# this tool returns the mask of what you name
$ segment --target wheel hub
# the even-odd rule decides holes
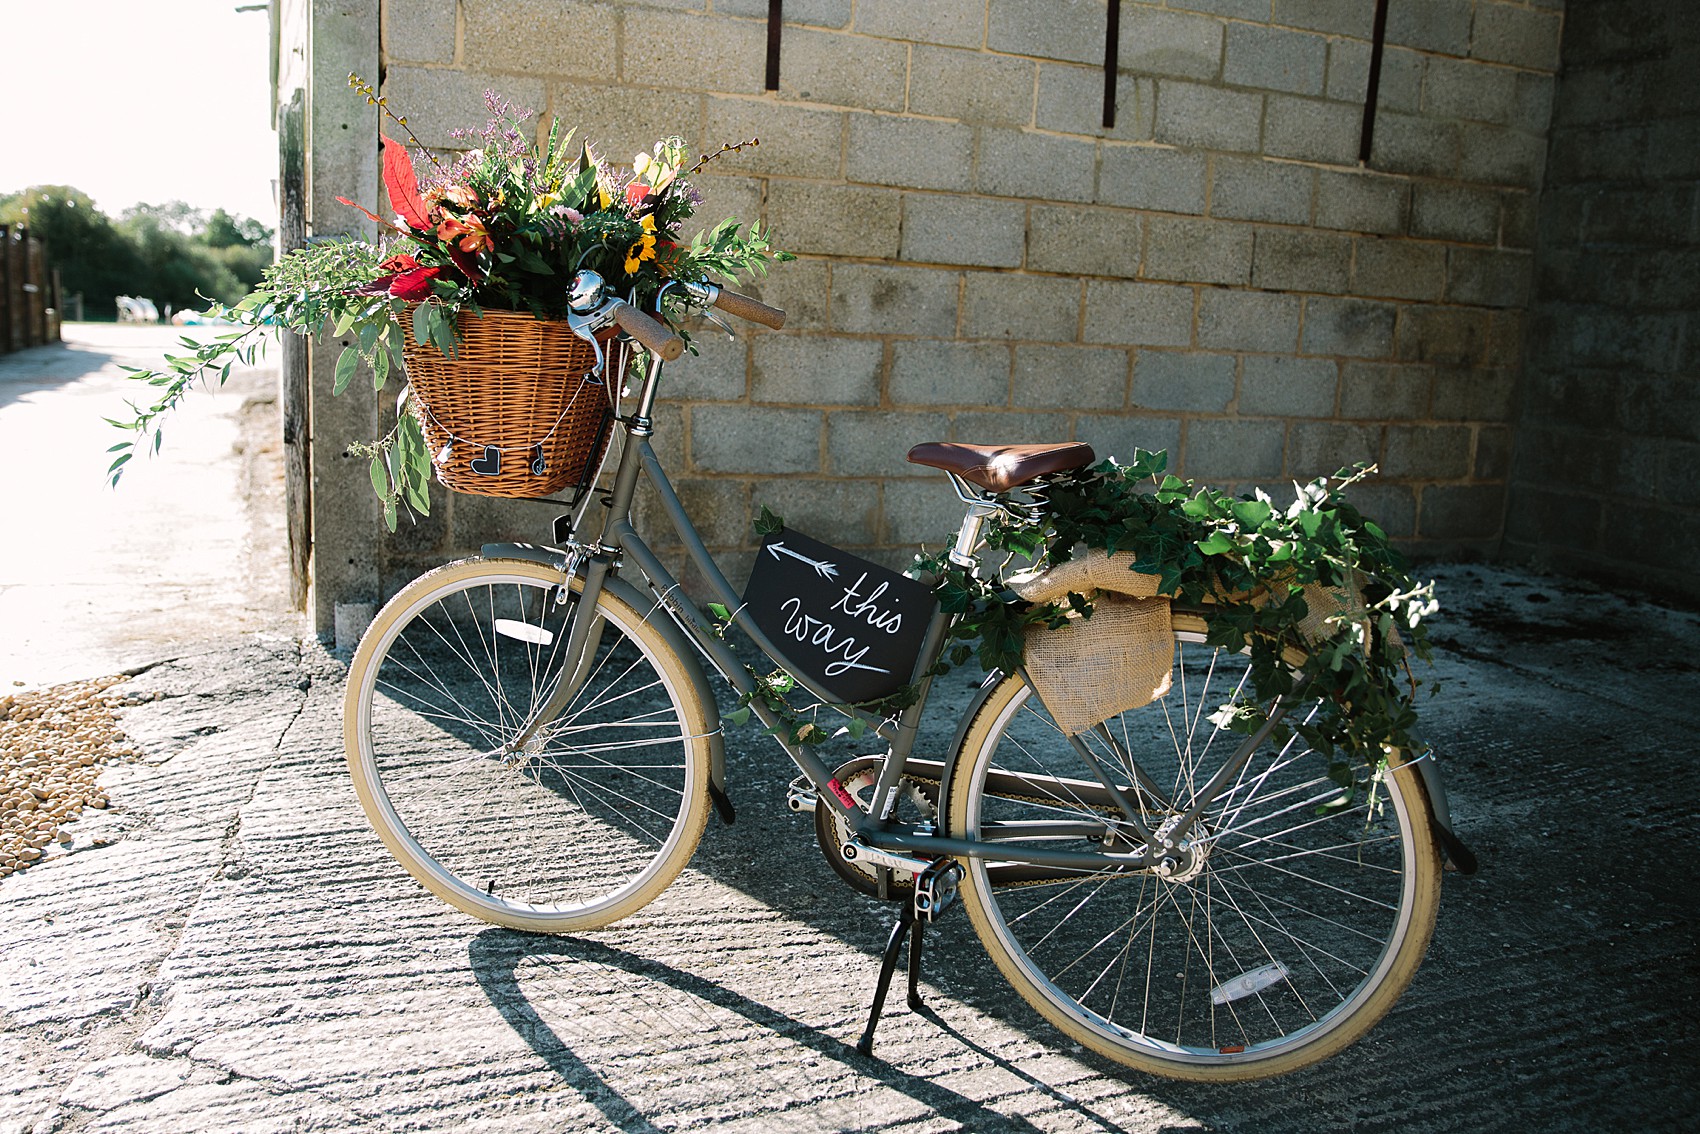
[[[1195,822],[1186,838],[1175,840],[1173,834],[1183,816],[1177,815],[1169,816],[1154,834],[1149,848],[1153,862],[1152,871],[1159,877],[1171,882],[1180,883],[1190,882],[1204,871],[1212,844],[1208,831],[1201,822]]]

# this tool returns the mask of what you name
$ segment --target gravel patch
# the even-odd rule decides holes
[[[131,694],[119,687],[129,679],[122,674],[0,696],[0,878],[8,877],[49,856],[57,846],[70,847],[75,838],[67,828],[88,808],[105,810],[110,800],[97,781],[105,766],[134,759],[139,753],[128,742],[117,721],[117,710],[160,698],[161,693]],[[96,835],[95,845],[105,841]]]

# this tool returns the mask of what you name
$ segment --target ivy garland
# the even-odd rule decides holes
[[[1221,709],[1212,719],[1238,732],[1254,733],[1266,720],[1263,708],[1304,680],[1322,707],[1308,722],[1277,725],[1278,741],[1297,732],[1345,776],[1354,765],[1380,766],[1391,749],[1414,755],[1425,749],[1414,735],[1416,680],[1407,663],[1407,650],[1426,662],[1431,656],[1424,619],[1437,609],[1432,583],[1418,584],[1384,532],[1346,499],[1343,491],[1375,470],[1367,465],[1299,486],[1292,505],[1280,509],[1265,492],[1237,498],[1166,473],[1167,453],[1137,450],[1130,465],[1110,459],[1084,470],[1054,477],[1041,491],[1046,505],[1035,520],[1000,520],[987,524],[986,544],[1029,563],[1054,566],[1070,559],[1079,546],[1127,556],[1128,570],[1160,576],[1160,591],[1205,618],[1208,645],[1250,651],[1251,697]],[[976,569],[963,569],[941,554],[917,559],[916,570],[932,575],[942,609],[957,616],[945,665],[960,665],[976,656],[984,669],[1011,672],[1021,665],[1025,632],[1033,624],[1062,627],[1071,612],[1090,617],[1089,598],[1070,593],[1065,604],[1027,604]],[[1326,640],[1305,641],[1299,628],[1309,612],[1301,592],[1305,584],[1344,588],[1357,578],[1367,607],[1363,622],[1341,619]],[[1304,648],[1307,660],[1296,673],[1282,656],[1292,644]]]
[[[1267,721],[1263,708],[1304,682],[1321,707],[1307,722],[1278,722],[1273,736],[1282,743],[1295,732],[1330,762],[1332,775],[1350,789],[1357,766],[1381,767],[1391,749],[1413,757],[1427,749],[1415,736],[1417,680],[1408,666],[1408,652],[1427,662],[1431,657],[1425,619],[1438,609],[1431,583],[1417,583],[1384,531],[1347,500],[1343,491],[1375,471],[1366,464],[1296,487],[1295,500],[1283,510],[1263,491],[1237,498],[1166,473],[1167,453],[1136,450],[1130,465],[1110,459],[1084,470],[1052,477],[1041,490],[1044,506],[1033,520],[1005,519],[989,522],[984,535],[989,548],[1007,553],[1003,568],[1062,564],[1081,546],[1126,556],[1128,570],[1159,576],[1161,592],[1205,618],[1208,644],[1250,653],[1250,696],[1220,708],[1211,720],[1238,733],[1253,734]],[[999,572],[957,566],[942,552],[917,557],[910,574],[931,581],[942,610],[958,616],[934,677],[976,658],[983,670],[1013,672],[1022,665],[1026,631],[1035,624],[1057,629],[1093,610],[1088,596],[1071,592],[1063,603],[1030,604],[1004,587]],[[797,682],[783,669],[765,675],[749,669],[755,687],[730,718],[737,725],[749,719],[751,701],[760,700],[780,721],[767,731],[798,743],[818,744],[843,733],[859,739],[868,727],[851,709],[890,718],[915,701],[919,691],[913,684],[878,702],[854,706],[815,704],[800,712],[786,700]],[[1305,584],[1345,588],[1356,578],[1366,606],[1363,620],[1341,619],[1327,639],[1306,641],[1300,629],[1309,612],[1302,593]],[[852,718],[831,735],[817,721],[823,707]],[[777,530],[784,522],[763,506],[757,533]],[[1286,662],[1286,648],[1300,645],[1307,659],[1297,672]],[[723,634],[732,613],[713,603],[708,607]]]

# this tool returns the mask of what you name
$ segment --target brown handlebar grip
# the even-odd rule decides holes
[[[787,314],[782,310],[767,305],[747,296],[725,290],[721,290],[715,300],[715,306],[741,318],[762,324],[776,330],[782,328]]]
[[[615,309],[614,317],[617,324],[634,339],[666,361],[675,360],[684,352],[685,342],[661,323],[629,304],[621,302]]]

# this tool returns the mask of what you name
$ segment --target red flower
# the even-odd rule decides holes
[[[626,187],[626,196],[628,207],[635,209],[644,202],[651,191],[651,187],[640,181],[634,181]]]
[[[452,217],[444,219],[437,227],[436,234],[439,240],[457,246],[462,252],[474,252],[491,249],[491,240],[482,221],[474,216],[460,220]]]

